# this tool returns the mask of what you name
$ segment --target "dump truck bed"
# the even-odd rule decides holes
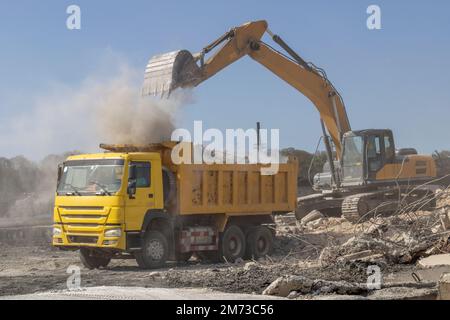
[[[298,162],[296,158],[292,157],[285,163],[279,163],[277,173],[273,175],[262,175],[261,170],[268,165],[258,164],[177,164],[172,163],[171,151],[179,142],[164,142],[159,144],[137,145],[110,145],[102,144],[101,148],[114,152],[156,152],[160,153],[162,164],[177,176],[177,213],[181,215],[206,214],[251,215],[266,213],[295,211],[297,204],[297,188]],[[192,146],[189,142],[185,146]]]
[[[178,179],[177,183],[179,211],[180,215],[221,213],[245,215],[274,212],[287,212],[295,210],[297,193],[297,165],[295,160],[284,164],[279,164],[279,171],[274,175],[261,175],[261,164],[199,164],[179,165],[177,172]]]

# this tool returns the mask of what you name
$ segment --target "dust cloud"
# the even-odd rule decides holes
[[[130,143],[141,144],[158,142],[169,139],[175,127],[180,107],[191,101],[190,91],[177,92],[166,100],[141,96],[140,91],[144,72],[122,65],[109,77],[90,76],[75,87],[61,84],[53,85],[46,94],[35,98],[26,113],[0,121],[0,158],[0,184],[0,226],[18,221],[51,221],[52,213],[52,206],[56,185],[57,167],[68,155],[81,152],[67,152],[67,150],[80,150],[84,152],[98,152],[100,143]],[[20,153],[24,156],[14,156]]]
[[[53,199],[56,186],[57,167],[68,155],[79,153],[76,151],[58,155],[49,155],[41,161],[37,162],[31,161],[22,156],[15,157],[10,159],[0,158],[0,226],[29,225],[42,223],[47,224],[51,221],[52,215]]]
[[[90,76],[75,87],[61,84],[53,85],[46,94],[35,98],[27,111],[17,116],[0,120],[0,156],[12,157],[19,154],[23,155],[32,160],[39,160],[50,154],[58,154],[71,150],[81,150],[87,152],[99,151],[98,147],[100,143],[147,143],[158,142],[169,138],[177,122],[179,110],[183,105],[191,102],[191,91],[185,91],[175,92],[170,99],[162,99],[151,97],[141,97],[140,90],[143,80],[143,71],[134,69],[127,66],[120,66],[113,74],[106,77]]]

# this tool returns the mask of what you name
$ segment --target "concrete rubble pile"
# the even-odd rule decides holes
[[[330,281],[319,279],[312,279],[298,275],[296,276],[286,276],[280,277],[269,285],[263,292],[263,295],[271,295],[296,299],[302,298],[313,299],[327,297],[338,297],[348,299],[356,298],[359,299],[384,299],[382,298],[390,299],[394,294],[396,298],[401,298],[408,299],[412,298],[431,299],[436,299],[438,295],[438,289],[435,282],[414,282],[400,283],[382,284],[378,290],[368,287],[366,283],[353,283],[345,281]]]
[[[450,193],[447,189],[436,193],[437,206],[434,211],[399,212],[393,215],[376,217],[357,225],[349,225],[340,218],[329,218],[317,211],[312,212],[303,218],[301,222],[297,224],[298,233],[306,232],[312,234],[341,231],[348,234],[346,241],[334,243],[323,247],[318,260],[318,264],[321,268],[341,270],[346,267],[377,265],[383,269],[388,268],[392,269],[399,265],[416,265],[420,268],[424,268],[420,262],[425,261],[424,257],[435,258],[443,262],[442,257],[446,258],[450,252]],[[359,283],[360,279],[341,281],[331,281],[299,275],[288,275],[284,274],[274,281],[264,290],[263,294],[279,296],[298,299],[326,297],[376,299],[403,298],[408,299],[421,298],[434,299],[438,297],[438,291],[436,282],[423,282],[383,283],[379,290],[370,290],[366,283]],[[285,228],[288,233],[292,233],[293,225]],[[336,228],[338,223],[342,224]]]
[[[436,254],[449,253],[450,249],[449,237],[450,233],[450,206],[446,192],[445,197],[441,195],[438,207],[432,212],[421,211],[413,212],[407,212],[387,217],[379,217],[366,222],[359,232],[343,244],[324,248],[319,259],[321,265],[326,266],[331,264],[357,261],[382,264],[407,264],[414,263],[420,258]]]

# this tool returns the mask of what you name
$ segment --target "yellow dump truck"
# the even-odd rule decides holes
[[[167,260],[187,261],[194,252],[203,259],[211,261],[225,260],[231,262],[241,258],[258,258],[269,254],[273,246],[273,214],[295,211],[297,191],[297,160],[293,158],[279,165],[278,173],[264,176],[261,172],[262,164],[174,164],[171,155],[175,142],[141,146],[119,145],[102,146],[108,152],[71,156],[59,167],[54,212],[53,245],[66,250],[80,250],[80,259],[87,268],[106,267],[112,258],[134,258],[142,269],[162,267]]]

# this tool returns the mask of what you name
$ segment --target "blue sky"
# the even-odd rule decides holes
[[[272,31],[280,35],[307,60],[323,68],[343,96],[353,129],[372,128],[393,128],[398,146],[407,147],[412,146],[425,153],[450,148],[450,130],[448,125],[450,118],[450,2],[444,0],[424,1],[369,1],[361,0],[327,1],[323,0],[307,1],[96,1],[71,0],[23,1],[2,0],[0,4],[0,39],[2,44],[0,52],[0,129],[15,119],[18,114],[27,115],[36,97],[45,95],[55,83],[75,87],[92,74],[103,68],[109,69],[107,55],[119,56],[134,68],[143,71],[150,56],[158,53],[184,48],[195,52],[231,28],[251,20],[266,19]],[[280,128],[281,147],[291,146],[313,151],[320,133],[319,118],[314,106],[300,94],[249,58],[244,58],[195,89],[195,102],[183,109],[179,126],[190,128],[194,120],[204,120],[204,127],[227,128],[251,128],[259,120],[265,128]],[[82,13],[82,30],[68,31],[65,25],[67,7],[70,3],[80,5]],[[369,31],[366,26],[366,8],[371,4],[380,5],[382,14],[382,30]],[[0,155],[29,154],[19,144],[12,150],[0,150]],[[56,153],[64,150],[48,150]]]

